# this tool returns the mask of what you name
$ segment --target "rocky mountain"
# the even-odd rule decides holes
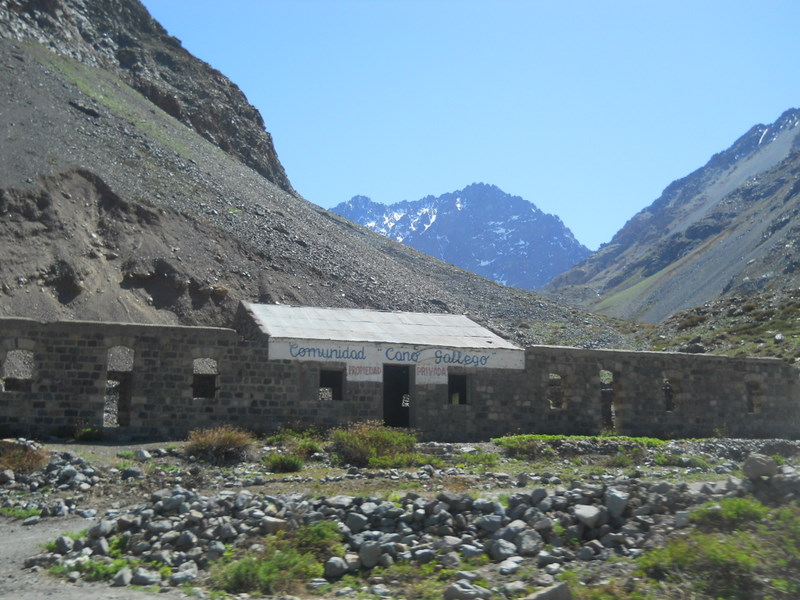
[[[286,191],[292,192],[291,185],[277,157],[272,140],[257,109],[249,104],[237,86],[220,73],[182,48],[179,40],[169,35],[140,3],[123,0],[0,0],[0,36],[11,39],[34,41],[56,53],[92,67],[99,67],[111,72],[161,109]]]
[[[332,208],[333,212],[401,243],[502,284],[527,289],[537,289],[588,255],[590,251],[578,242],[557,216],[544,213],[533,204],[520,197],[507,194],[495,186],[478,183],[437,197],[429,196],[413,202],[405,201],[387,205],[378,203],[365,196],[357,196]]]
[[[800,280],[800,110],[790,108],[772,124],[754,126],[728,149],[712,157],[705,166],[669,185],[654,203],[637,214],[606,245],[549,284],[546,289],[573,303],[610,315],[657,323],[671,314],[723,296],[745,295],[761,291],[798,288]]]
[[[548,343],[627,347],[636,342],[611,322],[560,303],[497,284],[431,258],[349,222],[299,197],[291,188],[261,118],[231,81],[187,52],[153,20],[137,0],[0,0],[0,245],[0,315],[135,322],[230,326],[239,300],[282,303],[464,313],[521,344]]]

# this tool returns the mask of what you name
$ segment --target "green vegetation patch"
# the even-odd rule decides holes
[[[690,513],[691,520],[700,527],[728,530],[734,529],[757,523],[766,518],[769,512],[769,508],[757,501],[747,498],[725,498],[717,502],[706,503],[697,508]]]
[[[102,441],[104,437],[102,428],[90,426],[86,427],[79,427],[75,432],[73,437],[75,441],[84,442],[89,442]]]
[[[323,436],[315,429],[301,429],[283,428],[276,433],[266,438],[265,442],[270,445],[284,448],[288,454],[292,454],[300,457],[305,460],[310,459],[313,455],[323,451]]]
[[[168,578],[173,572],[171,567],[159,561],[143,561],[139,559],[123,556],[127,546],[128,537],[118,535],[110,539],[108,556],[92,556],[84,562],[78,560],[70,566],[56,565],[50,569],[53,574],[64,576],[71,571],[78,571],[85,581],[106,581],[111,579],[126,567],[133,570],[139,567],[144,567],[158,572],[163,579]],[[64,534],[73,539],[78,539],[85,537],[86,529],[78,533]],[[51,551],[55,550],[55,542],[44,545],[46,549]]]
[[[388,427],[377,421],[367,421],[353,424],[345,428],[331,430],[330,437],[333,450],[340,463],[361,467],[388,468],[403,467],[426,463],[431,461],[414,451],[417,438],[416,434],[406,429]]]
[[[726,498],[717,503],[706,503],[690,514],[697,528],[686,535],[673,537],[664,546],[650,550],[636,560],[638,570],[633,579],[611,579],[594,586],[582,583],[580,571],[566,572],[561,579],[567,580],[575,600],[648,600],[652,599],[731,600],[796,600],[800,595],[800,508],[796,504],[772,509],[750,498]]]
[[[310,579],[321,577],[324,572],[324,561],[333,556],[344,556],[341,534],[334,522],[322,521],[291,531],[282,531],[265,539],[264,551],[256,552],[249,551],[238,557],[230,557],[224,558],[212,567],[210,581],[215,588],[230,593],[253,593],[268,594],[291,591]]]
[[[654,463],[660,467],[670,467],[697,468],[707,471],[711,469],[712,465],[704,457],[698,456],[688,456],[657,452],[653,457]]]
[[[467,466],[481,466],[489,468],[497,466],[500,461],[500,457],[496,454],[488,452],[484,452],[480,453],[463,453],[454,459],[457,464],[463,464]]]
[[[762,588],[758,575],[759,559],[774,560],[771,550],[762,547],[758,539],[751,532],[736,532],[728,535],[718,534],[695,533],[685,538],[680,538],[670,541],[666,546],[650,551],[639,560],[639,566],[646,575],[654,580],[683,581],[691,579],[691,588],[714,598],[718,597],[744,600],[763,596],[756,592]]]
[[[578,441],[587,441],[595,443],[602,441],[611,441],[620,444],[637,446],[643,448],[657,448],[667,444],[664,440],[646,437],[635,437],[611,435],[607,436],[572,436],[541,434],[526,434],[522,435],[515,435],[492,439],[492,441],[501,447],[509,456],[527,459],[552,458],[555,454],[555,450],[565,442]]]
[[[0,515],[17,519],[24,519],[41,514],[41,508],[26,508],[16,506],[18,507],[0,507]]]

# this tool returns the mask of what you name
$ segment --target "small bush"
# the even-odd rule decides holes
[[[16,473],[30,473],[44,467],[47,463],[49,459],[48,453],[42,449],[33,449],[20,444],[4,444],[0,445],[0,469],[10,469]]]
[[[243,461],[253,458],[255,441],[250,433],[238,428],[228,425],[224,425],[220,427],[191,431],[185,448],[185,452],[212,463],[218,464]]]
[[[311,554],[318,560],[323,561],[333,556],[343,556],[345,551],[342,541],[342,536],[336,523],[331,521],[320,521],[297,529],[288,536],[302,552]]]
[[[690,517],[693,522],[700,526],[719,528],[727,530],[738,528],[746,524],[761,521],[767,516],[770,509],[757,501],[746,498],[725,498],[717,502],[711,502],[703,504],[691,513]]]
[[[304,429],[282,428],[276,433],[266,438],[266,443],[270,445],[282,447],[289,453],[299,456],[307,461],[312,455],[323,451],[320,434],[314,429]]]
[[[676,328],[678,331],[694,327],[706,321],[706,315],[696,314],[692,314],[685,316],[677,323]]]
[[[323,451],[322,445],[317,441],[310,438],[303,438],[296,441],[293,446],[292,449],[294,453],[307,460],[313,455]]]
[[[303,460],[300,456],[290,454],[281,454],[276,452],[268,455],[263,462],[269,471],[276,473],[288,473],[301,471],[304,465]]]
[[[407,461],[414,455],[413,451],[416,440],[416,435],[408,430],[388,427],[377,421],[368,421],[350,425],[346,428],[332,430],[330,436],[334,452],[342,463],[355,465],[359,467],[378,466],[385,468],[395,460],[400,462]],[[407,466],[400,464],[396,464],[392,466]]]

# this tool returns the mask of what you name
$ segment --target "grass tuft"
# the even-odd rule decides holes
[[[290,473],[302,470],[304,463],[302,457],[292,454],[281,454],[276,452],[268,454],[263,463],[270,472],[277,473]]]
[[[224,425],[218,427],[191,431],[185,449],[186,455],[193,455],[214,464],[221,464],[244,461],[254,457],[255,439],[249,432],[229,425]]]
[[[367,421],[353,424],[346,428],[331,430],[330,437],[334,452],[341,463],[362,467],[386,468],[408,466],[422,462],[428,462],[413,451],[416,441],[416,435],[408,430],[388,427],[377,421]]]
[[[32,516],[40,515],[42,512],[40,508],[25,508],[17,506],[12,507],[0,507],[0,515],[16,519],[25,519]]]

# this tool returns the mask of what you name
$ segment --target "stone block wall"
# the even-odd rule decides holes
[[[0,433],[34,435],[54,433],[71,436],[78,428],[104,428],[104,409],[109,373],[109,350],[119,346],[133,350],[133,364],[130,373],[130,405],[122,427],[105,427],[108,434],[118,431],[127,435],[185,436],[190,430],[224,424],[232,424],[256,431],[274,431],[282,425],[308,423],[330,426],[351,420],[381,419],[382,405],[374,399],[381,394],[381,384],[349,383],[347,399],[341,402],[319,402],[319,366],[282,361],[269,361],[267,343],[259,339],[244,341],[231,329],[82,322],[43,323],[28,319],[0,318],[0,365],[4,365],[10,353],[22,350],[32,356],[32,377],[21,386],[15,377],[5,376],[0,389]],[[195,359],[212,360],[217,374],[211,392],[197,398],[193,392]]]
[[[246,339],[231,329],[82,322],[43,323],[28,319],[0,317],[0,434],[72,434],[77,428],[94,427],[124,434],[181,437],[193,429],[228,423],[256,431],[274,431],[282,425],[335,426],[354,421],[383,419],[383,385],[379,382],[345,382],[342,400],[322,400],[319,391],[321,370],[344,370],[345,364],[269,360],[266,338],[250,331]],[[467,376],[467,404],[448,404],[448,385],[411,385],[410,423],[427,440],[476,441],[511,433],[595,434],[612,429],[621,434],[667,437],[698,437],[718,434],[742,437],[800,437],[800,394],[797,370],[776,360],[539,346],[526,349],[526,369],[451,369]],[[119,427],[110,427],[103,414],[110,379],[126,377],[130,391],[129,404],[119,401]],[[130,349],[119,354],[133,358],[131,366],[113,358],[115,348]],[[204,366],[195,376],[197,358]],[[207,385],[198,387],[198,377]]]
[[[526,367],[524,371],[493,371],[470,370],[470,401],[467,406],[447,405],[446,386],[417,386],[416,408],[412,413],[412,423],[424,430],[426,439],[474,440],[514,433],[595,434],[609,430],[623,435],[665,437],[703,437],[717,435],[737,437],[800,437],[800,392],[798,370],[775,359],[753,359],[672,353],[599,350],[538,346],[526,349]]]

